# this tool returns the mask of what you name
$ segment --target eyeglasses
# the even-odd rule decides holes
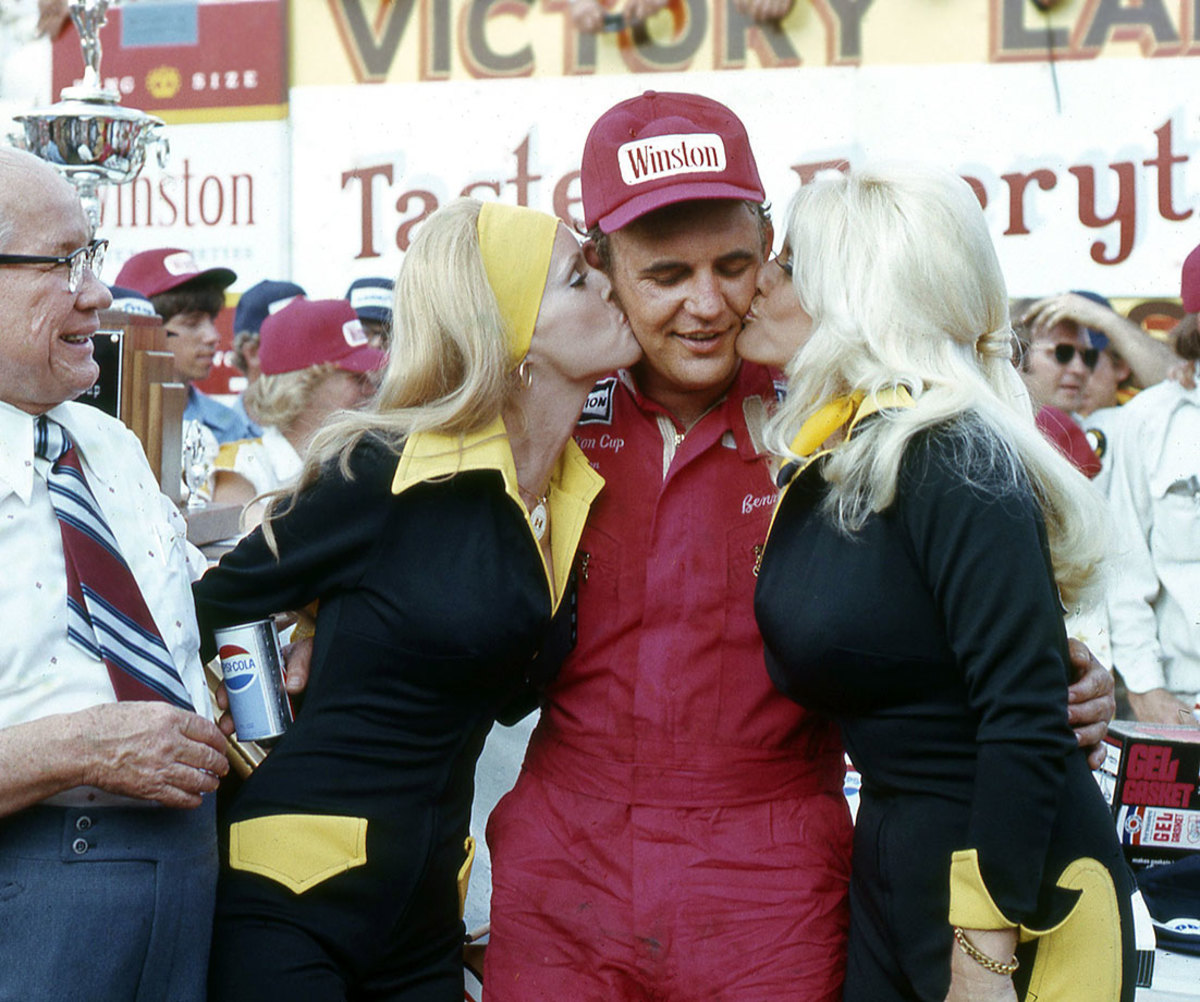
[[[82,284],[85,269],[98,277],[108,245],[108,240],[95,240],[65,256],[23,255],[19,254],[0,254],[0,265],[44,264],[65,265],[69,268],[67,286],[71,293],[77,292]]]
[[[1067,343],[1059,343],[1054,346],[1052,350],[1057,363],[1063,366],[1069,365],[1078,351],[1083,364],[1090,370],[1094,370],[1098,362],[1100,350],[1095,348],[1078,349],[1075,345]]]

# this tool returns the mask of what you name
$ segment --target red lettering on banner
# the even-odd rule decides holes
[[[514,186],[517,193],[517,204],[523,206],[530,206],[529,189],[531,184],[542,179],[541,175],[531,174],[529,170],[529,160],[530,138],[528,134],[514,152],[517,163],[516,175],[505,182]]]
[[[1030,181],[1035,181],[1041,190],[1046,191],[1053,189],[1057,183],[1056,175],[1049,169],[1038,169],[1028,173],[1012,173],[1001,175],[1009,188],[1009,225],[1004,235],[1027,235],[1030,231],[1025,223],[1025,191]]]
[[[1061,213],[1063,199],[1071,199],[1070,209],[1084,230],[1104,231],[1105,237],[1091,241],[1091,259],[1102,265],[1118,265],[1132,255],[1139,229],[1145,225],[1138,217],[1139,206],[1154,206],[1162,219],[1177,223],[1193,217],[1195,195],[1179,189],[1175,172],[1192,158],[1176,146],[1175,122],[1169,120],[1154,130],[1154,154],[1141,160],[1119,161],[1105,165],[1031,166],[990,179],[964,176],[982,205],[1008,214],[1004,237],[1027,236]],[[579,229],[578,170],[548,179],[537,168],[532,131],[513,151],[516,169],[477,176],[460,193],[493,197],[516,204],[536,206],[547,199],[536,190],[543,180],[550,186],[549,200],[555,214],[573,229]],[[377,164],[344,171],[341,189],[354,191],[353,181],[358,183],[360,230],[357,258],[378,257],[375,233],[396,223],[380,217],[381,195],[391,201],[394,172],[392,164]],[[396,246],[406,251],[411,229],[437,208],[439,195],[422,188],[399,192],[395,199],[396,211],[403,214],[419,201],[420,213],[403,219],[395,232]],[[797,163],[790,166],[803,185],[825,172],[849,169],[849,159],[832,157],[824,160]],[[1156,199],[1140,196],[1147,184],[1155,186]]]
[[[574,229],[572,221],[576,218],[574,207],[581,204],[582,200],[579,183],[580,171],[574,170],[562,176],[554,186],[552,206],[553,213]]]
[[[342,173],[342,185],[343,191],[351,180],[356,180],[360,183],[361,203],[360,209],[361,233],[360,251],[355,255],[357,259],[380,256],[374,245],[374,191],[373,182],[376,177],[383,177],[390,186],[393,179],[393,170],[390,163],[347,171]]]
[[[403,213],[407,211],[410,204],[414,199],[420,199],[422,207],[421,212],[415,216],[409,218],[396,229],[395,246],[402,252],[407,250],[411,242],[411,232],[413,228],[438,209],[438,199],[434,193],[426,190],[413,190],[404,193],[396,202],[396,208],[398,212]]]
[[[1139,201],[1138,186],[1152,182],[1156,188],[1158,214],[1165,220],[1177,222],[1191,218],[1195,208],[1177,206],[1177,201],[1184,202],[1188,196],[1176,190],[1174,170],[1191,160],[1187,153],[1177,152],[1174,143],[1174,122],[1169,120],[1153,132],[1156,139],[1156,155],[1140,161],[1140,166],[1156,170],[1153,182],[1144,171],[1139,175],[1133,162],[1121,161],[1108,164],[1109,175],[1088,164],[1067,166],[1065,173],[1074,177],[1076,184],[1075,216],[1085,228],[1097,230],[1115,227],[1115,240],[1095,240],[1090,247],[1091,260],[1103,265],[1116,265],[1128,259],[1134,248],[1139,222],[1137,216]],[[1042,166],[999,176],[1008,189],[1008,224],[1003,236],[1023,236],[1032,233],[1028,220],[1033,185],[1042,192],[1049,192],[1059,187],[1062,175],[1053,168]],[[849,160],[830,159],[791,165],[803,185],[824,171],[849,169]],[[983,206],[987,207],[992,199],[983,181],[975,177],[965,177]],[[1101,204],[1112,205],[1110,213],[1102,214]]]
[[[1078,217],[1083,224],[1091,228],[1102,228],[1114,222],[1118,225],[1119,243],[1115,255],[1106,256],[1107,244],[1098,240],[1093,243],[1089,254],[1096,263],[1114,265],[1124,261],[1132,250],[1136,225],[1136,211],[1134,201],[1134,165],[1127,161],[1108,165],[1117,174],[1118,184],[1116,204],[1112,214],[1106,217],[1100,216],[1096,209],[1096,181],[1094,168],[1087,166],[1069,167],[1068,171],[1077,178],[1079,184]]]
[[[1173,189],[1173,165],[1186,163],[1188,156],[1174,154],[1172,150],[1173,123],[1169,120],[1154,133],[1158,141],[1157,157],[1143,161],[1144,166],[1158,168],[1158,209],[1162,218],[1173,221],[1179,221],[1189,218],[1195,211],[1190,208],[1182,212],[1174,210]]]
[[[227,176],[207,175],[194,187],[190,159],[184,158],[181,174],[167,174],[154,181],[142,175],[126,185],[105,186],[101,190],[101,219],[104,224],[118,229],[144,227],[165,228],[175,226],[179,221],[178,187],[182,185],[183,222],[184,227],[228,225],[233,226],[254,226],[254,177],[244,172]]]

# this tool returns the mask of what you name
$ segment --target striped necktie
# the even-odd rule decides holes
[[[118,700],[164,700],[185,709],[193,709],[193,703],[170,656],[133,575],[86,481],[74,443],[61,425],[41,415],[35,420],[35,454],[53,463],[47,477],[51,501],[59,521],[66,567],[68,600],[68,639],[85,652],[105,662]]]

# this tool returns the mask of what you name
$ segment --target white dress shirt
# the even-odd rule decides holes
[[[1143,391],[1123,406],[1110,441],[1111,478],[1108,494],[1116,530],[1117,562],[1108,587],[1108,604],[1114,664],[1133,693],[1163,687],[1181,696],[1190,704],[1200,691],[1200,390],[1188,390],[1169,380]]]
[[[116,701],[105,664],[66,640],[66,577],[60,530],[47,487],[48,461],[34,457],[34,416],[0,402],[0,606],[4,611],[0,640],[0,727]],[[137,439],[124,425],[95,408],[68,402],[52,409],[46,416],[62,424],[74,441],[90,487],[111,528],[198,712],[211,719],[211,706],[199,657],[199,640],[190,588],[191,579],[204,569],[203,557],[186,542],[186,524],[172,502],[162,494]]]

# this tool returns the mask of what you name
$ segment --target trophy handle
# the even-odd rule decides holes
[[[169,138],[163,130],[162,124],[158,123],[152,126],[148,134],[147,146],[153,144],[157,164],[160,169],[165,169],[170,155],[170,147]]]

